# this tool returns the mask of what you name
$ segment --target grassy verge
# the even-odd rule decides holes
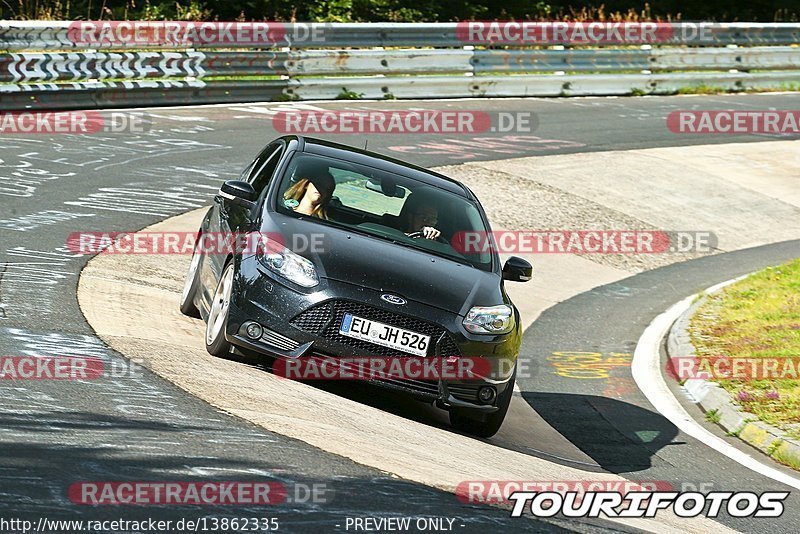
[[[684,87],[677,90],[674,94],[687,95],[692,95],[696,94],[703,95],[709,95],[731,93],[743,93],[774,92],[800,91],[800,84],[788,83],[783,83],[773,87],[759,87],[737,88],[733,89],[729,88],[705,85]]]
[[[720,293],[710,296],[693,317],[689,333],[700,357],[723,356],[733,358],[789,358],[800,359],[800,258],[783,265],[766,269],[728,287]],[[765,422],[787,431],[792,438],[800,439],[800,379],[720,380],[719,385],[728,391],[743,408]]]

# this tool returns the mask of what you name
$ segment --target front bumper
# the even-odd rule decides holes
[[[482,376],[465,380],[417,380],[410,378],[383,377],[369,380],[373,384],[403,392],[421,400],[438,402],[439,406],[468,408],[490,413],[498,409],[494,404],[509,385],[521,341],[518,327],[509,334],[497,336],[480,336],[467,332],[461,325],[461,316],[437,308],[414,302],[401,306],[389,304],[380,299],[381,292],[337,281],[322,279],[319,286],[309,289],[293,287],[268,272],[252,257],[241,260],[236,274],[226,333],[227,341],[240,348],[275,357],[331,359],[370,355],[389,356],[384,347],[351,339],[337,333],[342,314],[348,312],[411,330],[431,335],[432,345],[428,357],[480,359]],[[253,320],[262,326],[265,333],[260,339],[253,339],[246,334],[246,325]],[[487,403],[479,401],[478,392],[483,386],[491,386],[497,391],[494,399]]]

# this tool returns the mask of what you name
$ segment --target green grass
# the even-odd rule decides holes
[[[711,86],[704,84],[700,84],[702,85],[682,87],[678,89],[676,93],[682,95],[689,94],[706,95],[710,95],[731,92],[731,90],[727,88],[715,86]]]
[[[716,86],[712,86],[703,84],[696,86],[689,86],[680,88],[672,94],[687,95],[712,95],[719,94],[742,93],[775,92],[796,91],[800,91],[800,84],[792,83],[782,83],[774,87],[746,87],[728,88]]]
[[[709,296],[691,320],[690,335],[700,357],[724,356],[734,358],[800,358],[800,258],[779,266],[768,268],[726,288],[722,292]],[[719,385],[732,394],[734,398],[746,411],[755,415],[760,420],[786,430],[792,438],[800,438],[800,380],[791,378],[753,380],[718,380]]]
[[[337,100],[356,100],[360,99],[364,97],[364,93],[360,93],[355,91],[349,90],[345,87],[342,87],[342,90],[336,97]]]
[[[719,423],[721,419],[721,415],[719,414],[718,410],[714,409],[705,413],[705,419],[710,422],[713,423]]]

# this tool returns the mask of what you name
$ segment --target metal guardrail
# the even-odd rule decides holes
[[[779,87],[800,83],[800,24],[696,23],[653,25],[632,37],[641,44],[614,41],[615,47],[587,47],[580,37],[572,48],[561,44],[572,27],[558,22],[548,27],[531,23],[524,35],[518,25],[490,27],[494,23],[398,24],[204,23],[195,27],[190,23],[55,22],[2,22],[0,29],[0,79],[0,110],[36,108],[95,107],[335,98],[343,93],[371,98],[438,98],[472,96],[547,96],[668,92],[695,85],[710,85],[733,90]],[[596,45],[626,37],[625,26],[613,31],[607,24],[592,43]],[[476,30],[468,24],[485,24]]]
[[[461,74],[563,72],[722,70],[735,69],[743,71],[800,69],[800,47],[777,46],[744,48],[649,49],[491,50],[455,50],[401,49],[397,50],[271,51],[213,52],[190,51],[33,53],[0,54],[0,82],[33,83],[42,82],[123,79],[233,77],[363,75],[432,74],[456,73]]]
[[[64,84],[0,84],[0,100],[17,105],[6,109],[26,109],[25,104],[35,104],[34,108],[49,109],[63,107],[63,98],[79,98],[84,107],[126,107],[144,105],[156,98],[161,106],[206,102],[246,102],[280,100],[305,100],[332,99],[344,89],[357,89],[366,99],[405,98],[443,98],[544,96],[623,95],[634,93],[669,92],[693,85],[706,85],[742,90],[758,87],[771,87],[798,80],[795,73],[665,73],[661,74],[632,74],[624,76],[613,74],[550,76],[484,76],[478,77],[432,76],[391,79],[376,77],[358,79],[358,85],[344,84],[341,78],[304,78],[255,82],[203,81],[167,81],[79,82]]]
[[[356,86],[347,85],[346,89],[359,91],[363,98],[372,99],[394,98],[403,99],[419,98],[422,94],[429,98],[497,97],[615,95],[662,93],[672,93],[682,88],[694,86],[709,86],[740,90],[775,87],[798,81],[797,73],[771,73],[757,74],[735,73],[662,73],[658,74],[604,74],[549,76],[495,76],[467,77],[445,76],[416,77],[403,81],[381,78],[364,79]],[[344,88],[340,79],[301,79],[290,80],[286,93],[299,100],[331,99]]]
[[[202,52],[101,52],[0,54],[0,82],[15,82],[34,83],[48,81],[84,81],[91,80],[204,77],[206,71],[202,65],[207,56]]]
[[[772,47],[727,48],[686,48],[608,49],[536,50],[476,50],[471,61],[476,73],[504,71],[513,72],[552,72],[563,71],[586,72],[642,70],[661,71],[738,69],[745,71],[763,69],[800,69],[800,47],[776,46]]]
[[[288,81],[262,82],[228,82],[166,81],[147,80],[141,81],[107,82],[79,82],[64,84],[0,84],[0,100],[3,111],[28,110],[110,108],[188,105],[204,103],[230,103],[264,101],[284,99]]]

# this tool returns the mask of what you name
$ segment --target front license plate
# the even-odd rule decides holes
[[[431,337],[382,323],[345,313],[339,332],[340,334],[418,356],[426,356]]]

